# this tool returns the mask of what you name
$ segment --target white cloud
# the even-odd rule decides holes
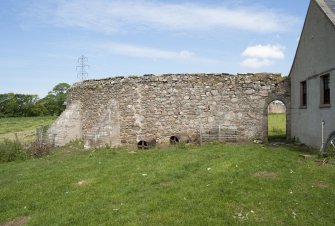
[[[273,65],[274,62],[272,60],[266,59],[252,58],[248,58],[241,62],[241,66],[249,68],[253,68],[255,69],[269,66]]]
[[[281,60],[285,58],[284,49],[286,49],[282,46],[278,45],[257,45],[253,46],[250,46],[246,48],[242,54],[243,57],[247,58],[241,62],[240,65],[247,68],[252,68],[254,69],[266,67],[273,65],[277,60]]]
[[[254,46],[251,46],[246,48],[244,52],[243,51],[242,56],[247,57],[271,59],[283,59],[284,57],[284,52],[283,54],[284,47],[277,45],[258,45]]]
[[[129,0],[120,1],[100,0],[90,1],[74,0],[70,1],[60,0],[36,0],[35,4],[31,4],[24,12],[33,18],[38,18],[39,22],[60,26],[69,27],[78,27],[90,30],[95,30],[101,32],[120,32],[145,29],[162,30],[183,31],[187,30],[196,31],[225,29],[227,28],[257,32],[272,32],[285,31],[290,26],[299,20],[295,17],[266,8],[245,7],[231,8],[221,5],[208,5],[196,3],[181,4],[144,0],[137,1]]]
[[[217,61],[213,59],[210,59],[198,56],[194,53],[187,50],[175,51],[162,50],[160,49],[141,46],[121,43],[109,43],[107,44],[100,45],[100,49],[101,48],[110,52],[114,54],[126,56],[131,57],[142,58],[157,59],[186,61],[191,62],[208,64],[209,63],[217,63]]]

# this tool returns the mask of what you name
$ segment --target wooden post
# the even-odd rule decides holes
[[[200,131],[199,129],[200,137],[200,145],[202,145],[202,128],[200,124]]]
[[[221,141],[221,128],[219,124],[218,140],[219,141]]]
[[[17,133],[14,133],[15,139],[18,143],[19,142],[18,135]]]
[[[55,147],[56,143],[56,134],[53,134],[53,147]]]
[[[36,128],[36,132],[35,137],[36,135],[36,141],[39,143],[40,142],[39,137],[40,139],[39,134],[39,128]]]

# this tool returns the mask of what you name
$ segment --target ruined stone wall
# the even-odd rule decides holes
[[[81,133],[87,148],[105,145],[115,146],[124,145],[135,145],[142,140],[148,141],[153,139],[158,143],[168,143],[171,136],[176,136],[195,141],[199,138],[199,131],[201,126],[209,126],[227,125],[239,131],[239,141],[247,140],[252,137],[267,138],[267,108],[269,103],[275,99],[282,100],[285,104],[289,104],[289,93],[288,80],[277,74],[249,74],[233,76],[226,74],[179,74],[177,75],[146,75],[139,77],[119,77],[97,80],[89,80],[74,84],[68,92],[68,106],[64,114],[71,109],[71,105],[80,103]],[[53,134],[49,135],[57,140],[57,144],[61,143],[57,132],[57,125],[52,125]]]

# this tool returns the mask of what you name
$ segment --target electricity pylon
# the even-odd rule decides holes
[[[87,79],[88,75],[87,71],[85,70],[89,68],[88,62],[88,58],[83,55],[82,56],[78,58],[78,66],[76,68],[77,72],[78,71],[77,75],[78,79],[83,80]]]

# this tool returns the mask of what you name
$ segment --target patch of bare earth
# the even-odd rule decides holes
[[[11,221],[7,222],[3,224],[0,224],[0,226],[23,226],[27,224],[30,218],[28,217],[18,217],[16,218]]]
[[[81,186],[82,185],[84,185],[88,183],[86,180],[80,180],[77,184]]]
[[[277,176],[277,174],[273,172],[256,172],[256,173],[252,175],[254,176],[264,178],[273,178]]]
[[[315,160],[316,164],[319,166],[326,165],[328,163],[328,159],[317,159],[319,160]]]
[[[319,181],[315,183],[315,187],[316,186],[320,188],[324,188],[322,189],[327,188],[329,187],[329,184],[327,182]]]
[[[88,185],[89,185],[95,182],[94,179],[87,179],[83,180],[79,180],[81,181],[77,182],[77,185],[81,186]]]
[[[160,186],[163,187],[168,187],[172,185],[174,183],[170,181],[162,181],[161,183],[160,181]]]

